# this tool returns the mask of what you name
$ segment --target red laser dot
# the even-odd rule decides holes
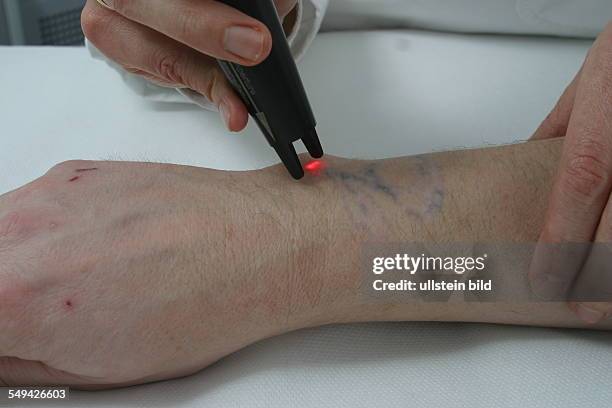
[[[308,163],[304,166],[305,170],[311,173],[317,173],[324,169],[324,165],[323,161],[319,160],[313,160]]]

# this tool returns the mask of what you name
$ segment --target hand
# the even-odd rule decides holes
[[[226,125],[232,131],[243,130],[248,120],[248,114],[245,106],[226,80],[216,63],[215,58],[231,61],[247,66],[255,65],[263,61],[271,51],[272,37],[264,24],[220,2],[212,0],[104,0],[113,10],[106,9],[95,0],[88,0],[82,15],[82,24],[85,35],[101,52],[130,72],[141,75],[162,86],[190,88],[201,94],[217,106]],[[297,0],[276,0],[277,10],[283,19],[295,8]]]
[[[68,162],[55,167],[41,178],[13,192],[0,196],[0,385],[67,385],[83,388],[115,387],[187,375],[254,341],[291,330],[333,323],[400,320],[481,322],[566,327],[584,327],[559,303],[455,302],[415,302],[364,296],[371,277],[365,256],[373,244],[387,251],[402,243],[478,242],[528,242],[537,236],[546,200],[541,191],[547,191],[562,146],[555,140],[476,151],[463,151],[379,161],[348,160],[326,157],[326,167],[296,184],[281,166],[253,172],[230,173],[171,165],[97,162]],[[497,277],[523,284],[523,258],[498,263]],[[612,329],[610,321],[592,327]]]
[[[250,343],[299,326],[299,307],[287,308],[292,298],[289,283],[300,286],[292,272],[305,269],[295,265],[307,240],[300,240],[300,223],[290,224],[291,214],[309,199],[275,191],[281,169],[236,174],[172,165],[74,161],[58,165],[41,178],[0,198],[0,384],[66,384],[86,388],[130,385],[187,375]],[[308,216],[308,208],[299,210]]]
[[[578,243],[594,242],[599,244],[612,243],[612,203],[610,195],[612,187],[612,23],[610,23],[594,44],[581,70],[562,96],[557,105],[536,132],[533,139],[543,139],[565,136],[564,149],[558,174],[553,190],[544,228],[531,266],[530,277],[535,291],[555,296],[567,293],[573,287],[584,287],[588,285],[609,285],[612,278],[612,270],[602,271],[593,271],[597,263],[586,248],[573,250],[553,251],[545,244]],[[612,312],[612,302],[573,302],[569,305],[582,319],[590,323],[595,323],[610,316]],[[598,278],[596,282],[587,281],[599,273],[607,273],[608,279]],[[601,288],[612,298],[612,286]]]

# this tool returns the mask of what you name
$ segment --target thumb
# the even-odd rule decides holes
[[[566,135],[569,123],[574,106],[576,94],[582,71],[581,69],[562,95],[554,108],[542,123],[530,139],[531,140],[539,140],[562,137]]]

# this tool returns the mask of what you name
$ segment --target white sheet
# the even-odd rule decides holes
[[[70,406],[119,407],[171,406],[184,407],[435,407],[607,407],[612,399],[612,335],[608,333],[460,324],[399,323],[330,327],[297,332],[258,343],[189,378],[105,393],[73,393]],[[303,76],[320,124],[320,135],[328,153],[352,157],[381,157],[417,153],[452,147],[503,143],[527,137],[543,118],[580,65],[589,45],[585,42],[540,39],[456,36],[416,32],[322,34],[302,65]],[[40,175],[58,161],[74,158],[147,159],[231,169],[257,168],[277,161],[253,126],[242,135],[227,135],[216,116],[189,106],[154,105],[135,98],[113,71],[90,60],[83,49],[0,48],[0,192],[8,191]],[[39,407],[64,405],[36,403]]]

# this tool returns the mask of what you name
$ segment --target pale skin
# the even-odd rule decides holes
[[[552,256],[545,248],[550,244],[583,242],[608,243],[612,240],[612,54],[612,23],[609,23],[594,43],[581,69],[563,94],[555,107],[533,136],[535,140],[564,137],[564,146],[545,218],[545,223],[539,238],[540,245],[534,256],[530,270],[530,275],[534,288],[545,293],[564,293],[576,280],[587,279],[588,267],[593,261],[593,252],[584,250],[580,254],[564,252]],[[612,302],[580,302],[571,306],[579,316],[587,321],[603,320],[612,316]],[[555,265],[566,265],[566,272],[561,274]]]
[[[363,282],[359,258],[364,243],[373,239],[388,242],[496,241],[536,243],[542,225],[551,184],[561,152],[563,140],[546,140],[505,147],[446,153],[371,162],[329,158],[325,170],[296,183],[279,166],[257,171],[236,173],[161,164],[74,161],[56,166],[39,179],[0,198],[0,356],[0,381],[5,384],[66,384],[89,389],[125,386],[188,375],[255,341],[305,327],[339,323],[373,321],[463,321],[523,325],[612,329],[610,320],[589,324],[578,319],[563,303],[420,303],[364,302],[359,287]]]

